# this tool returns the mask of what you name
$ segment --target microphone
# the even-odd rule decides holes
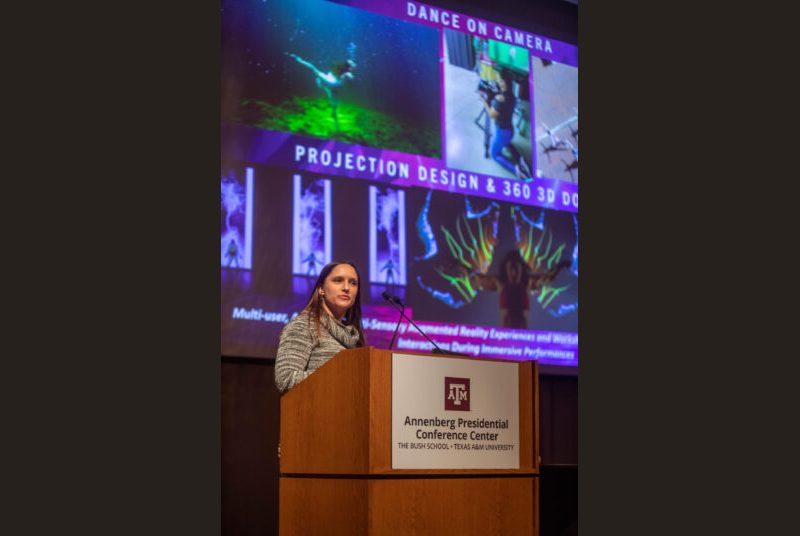
[[[386,291],[382,292],[382,297],[388,301],[389,301],[404,307],[404,306],[401,300],[396,296],[391,295]]]
[[[398,331],[402,321],[405,316],[404,313],[405,307],[403,303],[395,296],[390,295],[386,290],[382,294],[383,298],[390,302],[393,305],[397,304],[402,307],[400,316],[392,337],[390,344],[388,349],[391,350],[395,341]]]
[[[400,310],[400,318],[390,345],[388,350],[391,350],[396,335],[403,318],[409,321],[415,328],[427,341],[431,343],[434,348],[432,351],[433,354],[448,355],[465,356],[470,357],[466,354],[443,351],[438,345],[410,318],[404,314],[405,306],[397,296],[390,295],[387,291],[384,291],[381,296],[388,301],[394,308]]]

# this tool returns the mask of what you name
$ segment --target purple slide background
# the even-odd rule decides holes
[[[414,319],[412,308],[406,308],[405,313],[439,346],[444,350],[481,357],[489,357],[520,361],[536,359],[543,364],[551,364],[563,366],[578,366],[578,337],[577,333],[515,329],[496,327],[421,321]],[[364,306],[363,311],[363,323],[368,344],[380,348],[388,348],[400,313],[389,306]],[[404,320],[400,326],[393,350],[431,353],[432,346],[410,323]]]
[[[312,172],[331,177],[337,176],[375,181],[394,186],[424,188],[576,213],[578,209],[578,184],[538,177],[528,183],[494,176],[448,168],[443,160],[406,153],[231,124],[222,124],[223,157],[251,164],[271,165]],[[520,329],[414,320],[444,350],[470,355],[510,360],[537,360],[542,364],[578,366],[578,333]],[[523,47],[533,56],[578,67],[578,54],[576,46],[446,9],[412,1],[364,0],[326,0],[440,30],[446,28]],[[363,312],[364,328],[370,346],[387,349],[400,314],[391,307],[365,305]],[[431,345],[410,323],[403,320],[393,350],[430,353]],[[389,163],[408,170],[408,177],[389,172],[385,165]],[[248,318],[236,320],[244,325],[252,324],[256,327],[263,322]],[[430,21],[431,8],[438,12],[439,22]],[[330,162],[324,164],[320,155],[327,152]],[[442,114],[442,141],[444,146],[446,135]],[[419,16],[423,9],[428,15],[428,21]],[[411,308],[406,308],[406,315],[413,318]],[[317,154],[314,162],[310,157],[312,151]],[[382,161],[384,166],[381,171],[376,163]],[[477,31],[485,26],[486,32]]]
[[[442,8],[414,1],[346,0],[328,0],[336,3],[349,6],[411,22],[439,29],[448,28],[471,35],[475,35],[525,47],[534,55],[553,61],[578,67],[578,48],[573,45],[528,32]],[[427,14],[432,9],[439,12],[439,22],[433,22],[420,18],[422,7]],[[520,42],[509,41],[504,38],[506,30],[524,36],[524,40]],[[528,46],[529,41],[535,43],[537,39],[543,46],[548,45],[547,50],[540,49],[535,46]],[[473,22],[476,29],[479,24],[485,25],[487,31],[483,34],[473,29]],[[442,17],[442,13],[448,13],[446,19]]]
[[[274,165],[324,174],[379,181],[401,187],[420,187],[478,196],[525,205],[542,207],[578,213],[578,185],[553,179],[537,178],[528,183],[483,174],[450,169],[439,160],[427,157],[329,140],[319,139],[239,125],[223,124],[222,137],[226,146],[225,155],[249,163]],[[388,162],[407,165],[409,170],[408,177],[390,176],[386,168]],[[327,151],[332,160],[327,166],[321,163],[321,151]],[[316,150],[316,162],[310,161],[311,149]],[[382,174],[377,163],[380,159],[385,163]],[[374,163],[374,170],[370,168],[370,158]]]

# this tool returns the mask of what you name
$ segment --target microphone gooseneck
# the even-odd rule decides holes
[[[401,313],[399,318],[395,329],[388,349],[391,350],[393,347],[400,326],[405,315],[404,314],[405,306],[402,306]]]
[[[406,307],[398,297],[390,294],[386,291],[384,291],[381,296],[386,300],[396,309],[400,311],[400,317],[389,347],[390,351],[393,346],[397,332],[401,323],[404,318],[413,325],[416,330],[435,348],[431,353],[446,355],[464,355],[444,351],[410,318],[404,313]]]

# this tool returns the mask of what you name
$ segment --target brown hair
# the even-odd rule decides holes
[[[323,312],[322,304],[324,300],[318,291],[323,287],[325,281],[335,267],[341,264],[346,264],[352,267],[356,271],[359,285],[353,305],[346,311],[344,319],[345,323],[355,327],[359,335],[356,347],[363,347],[366,343],[362,325],[361,298],[361,277],[358,268],[354,263],[345,261],[346,262],[332,262],[323,267],[319,274],[307,304],[300,314],[307,314],[309,318],[309,327],[316,332],[317,339],[321,334],[321,316]]]

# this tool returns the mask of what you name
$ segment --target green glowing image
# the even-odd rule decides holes
[[[337,108],[338,125],[331,112],[331,106],[327,98],[292,97],[280,103],[275,104],[261,100],[249,99],[242,101],[239,113],[235,120],[244,124],[268,130],[281,131],[356,144],[437,158],[441,158],[441,146],[438,128],[422,129],[416,125],[404,124],[394,117],[345,101],[339,102]]]

